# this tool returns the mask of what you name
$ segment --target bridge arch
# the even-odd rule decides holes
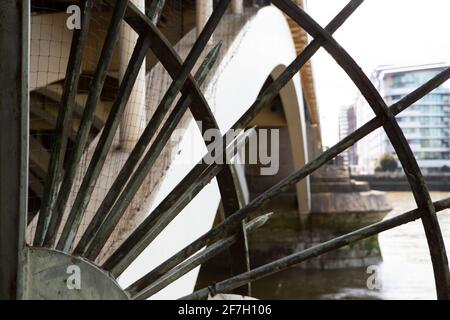
[[[244,113],[257,97],[268,78],[277,77],[296,56],[295,47],[290,29],[284,15],[274,7],[267,7],[255,12],[249,12],[242,16],[226,15],[214,35],[214,41],[223,41],[221,55],[204,86],[203,91],[223,135]],[[125,287],[144,274],[149,267],[156,266],[212,227],[220,199],[220,194],[215,180],[208,184],[170,224],[140,255],[119,278],[119,283]],[[191,118],[183,122],[183,135],[174,148],[175,156],[169,160],[166,157],[167,170],[150,173],[152,177],[151,181],[159,180],[148,200],[148,207],[140,211],[149,212],[156,207],[200,158],[206,150],[196,123]],[[284,124],[288,129],[294,166],[297,170],[308,161],[305,113],[300,78],[297,74],[279,94],[283,106],[282,115],[289,120]],[[152,298],[176,298],[180,292],[190,292],[195,284],[198,272],[197,268],[156,294]],[[157,65],[147,76],[147,90],[154,97],[165,91],[164,86],[170,83],[161,65]],[[305,179],[296,186],[300,208],[304,212],[309,211],[309,181]],[[195,36],[195,30],[185,37],[176,48],[181,57],[185,56],[190,48]],[[151,113],[158,101],[149,100],[147,107]],[[184,230],[184,234],[176,233],[180,228]],[[196,226],[186,230],[185,225]]]
[[[293,80],[290,80],[280,92],[280,97],[282,101],[283,111],[286,119],[290,142],[290,146],[293,159],[293,165],[295,170],[302,168],[309,160],[308,154],[307,137],[307,130],[305,116],[305,107],[301,95],[299,95]],[[309,213],[311,207],[310,200],[311,202],[310,192],[309,179],[305,179],[296,185],[298,206],[300,213]],[[287,67],[284,65],[278,65],[273,71],[271,75],[273,78],[277,78]]]

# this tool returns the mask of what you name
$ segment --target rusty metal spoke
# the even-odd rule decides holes
[[[81,28],[74,31],[66,73],[66,77],[59,109],[58,117],[56,121],[56,133],[53,142],[49,166],[48,167],[47,174],[35,238],[35,244],[42,243],[45,229],[54,206],[62,175],[63,163],[67,144],[68,134],[70,130],[70,120],[74,106],[76,94],[78,90],[78,85],[81,73],[81,66],[86,45],[93,5],[92,0],[83,0],[81,3],[81,10],[83,18]]]

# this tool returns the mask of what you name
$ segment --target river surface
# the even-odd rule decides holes
[[[379,234],[379,240],[382,254],[383,262],[369,270],[365,268],[330,271],[305,271],[297,269],[291,269],[258,281],[253,284],[253,296],[263,299],[436,299],[433,274],[426,240],[421,221],[419,220]],[[394,210],[387,215],[385,219],[388,219],[416,207],[410,192],[389,192],[388,196]],[[450,248],[450,212],[448,210],[438,214],[440,224],[447,250]],[[432,192],[431,196],[434,201],[449,197],[450,193]]]

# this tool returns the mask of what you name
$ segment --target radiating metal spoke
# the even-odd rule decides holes
[[[56,238],[58,229],[62,219],[67,202],[77,170],[79,162],[85,149],[92,123],[94,113],[101,94],[113,53],[114,48],[118,40],[120,28],[127,6],[129,0],[118,0],[116,4],[99,60],[95,75],[91,85],[91,89],[88,96],[73,151],[68,162],[68,167],[64,175],[64,178],[59,191],[55,206],[51,213],[50,219],[47,230],[45,224],[43,227],[43,245],[47,246],[51,246],[54,242]],[[42,237],[40,239],[35,238],[35,244],[40,244]]]
[[[57,250],[69,251],[72,245],[87,206],[89,202],[96,183],[105,162],[123,113],[128,101],[143,62],[150,46],[150,37],[141,36],[138,40],[134,51],[120,87],[118,97],[112,108],[86,172],[70,212],[57,246]]]
[[[59,186],[61,182],[63,165],[69,131],[71,126],[70,121],[74,107],[81,71],[81,66],[86,45],[93,5],[92,0],[84,0],[81,2],[82,22],[80,28],[74,31],[73,38],[68,61],[64,86],[57,119],[50,160],[48,167],[47,174],[39,217],[34,242],[36,244],[41,244],[43,240],[45,229],[49,222],[51,213],[54,207]]]
[[[162,231],[207,184],[223,169],[223,165],[209,165],[203,162],[199,162],[189,173],[173,190],[150,214],[145,220],[120,247],[121,250],[115,253],[115,259],[123,259],[121,266],[122,270],[138,256]],[[244,134],[237,137],[237,142],[229,145],[226,151],[229,156],[235,155],[248,141],[250,136],[254,134],[254,130],[249,130]],[[218,157],[222,157],[222,153],[223,149],[219,149]]]
[[[321,39],[316,39],[308,45],[305,49],[282,73],[257,99],[253,104],[223,137],[223,146],[226,146],[226,140],[232,130],[244,129],[268,102],[269,103],[290,80],[313,55],[320,47]],[[154,219],[149,217],[141,225],[116,251],[105,263],[104,267],[112,272],[116,275],[120,274],[138,255],[145,247],[148,244],[146,240],[149,225],[147,220]],[[363,1],[352,1],[333,19],[327,27],[332,32],[336,31],[351,14]],[[179,189],[172,192],[175,199],[182,197],[185,189]],[[194,170],[198,170],[197,165],[188,176],[196,177]],[[205,156],[198,164],[205,163]],[[195,182],[194,177],[190,181]],[[218,165],[214,163],[210,166]]]
[[[151,140],[157,128],[152,120],[157,118],[153,117],[149,123],[123,167],[114,182],[101,204],[89,226],[76,248],[75,253],[85,255],[86,257],[95,258],[98,254],[124,213],[117,211],[118,215],[107,215],[114,204],[122,189],[135,168]],[[176,105],[164,124],[149,151],[153,156],[152,162],[154,163],[168,141],[172,133],[175,129],[185,113],[192,101],[192,95],[183,95]],[[209,53],[200,67],[195,77],[199,84],[203,83],[214,64],[218,56],[221,44],[219,43]],[[91,243],[90,249],[85,252],[86,246]],[[156,109],[156,113],[162,109]]]
[[[151,45],[151,37],[147,35],[141,35],[138,40],[123,78],[119,89],[118,96],[111,110],[88,168],[84,177],[65,226],[57,246],[57,249],[68,252],[71,248],[86,208],[89,202],[111,146],[116,132],[134,86],[145,58]],[[160,15],[160,11],[152,11],[150,18],[153,19]],[[162,5],[156,5],[156,9],[162,10]],[[158,4],[161,1],[157,0]]]
[[[131,295],[132,299],[137,299],[141,300],[146,299],[158,292],[187,273],[203,263],[213,258],[237,242],[238,238],[236,234],[219,241],[187,260],[162,276],[157,274],[152,271],[147,274],[127,288],[126,291]],[[269,219],[273,213],[268,213],[256,218],[245,224],[246,232],[250,233],[255,230],[263,226]]]
[[[147,32],[153,35],[155,44],[152,48],[154,53],[166,69],[172,78],[176,78],[182,65],[181,60],[165,38],[154,26],[149,20],[130,4],[124,19],[137,31]],[[201,123],[203,132],[210,129],[218,130],[219,128],[216,120],[206,100],[193,79],[190,75],[187,80],[194,95],[194,101],[190,108],[191,113],[197,122]],[[239,209],[239,199],[238,190],[235,186],[232,172],[230,166],[224,166],[217,176],[218,184],[221,198],[228,200],[223,202],[223,206],[225,215],[229,215]],[[232,268],[232,272],[236,274],[242,272],[247,267],[246,258],[245,243],[240,241],[230,250],[233,251]]]
[[[378,128],[382,126],[382,121],[378,118],[374,118],[329,149],[325,151],[315,159],[307,164],[301,169],[293,173],[257,197],[246,206],[200,237],[157,267],[161,275],[167,272],[202,248],[213,243],[219,239],[234,231],[240,224],[240,222],[249,217],[258,209],[321,167],[351,146]],[[450,68],[448,68],[426,83],[391,106],[391,110],[395,115],[404,110],[450,78]],[[112,266],[111,261],[118,261],[119,254],[125,255],[124,251],[120,251],[121,246],[103,266],[107,271]]]
[[[166,93],[157,110],[162,110],[153,117],[156,120],[150,124],[145,132],[151,138],[159,125],[162,121],[166,112],[170,107],[180,90],[181,90],[191,71],[209,40],[218,23],[228,7],[230,0],[221,0],[216,9],[209,19],[183,64],[179,73],[170,86]],[[150,149],[145,155],[135,172],[131,177],[111,210],[111,216],[121,216],[126,210],[151,168],[155,160],[155,155],[154,150]],[[141,148],[145,146],[137,146]]]
[[[210,288],[201,289],[179,299],[184,300],[194,300],[205,299],[209,296],[210,292],[223,293],[229,292],[235,288],[239,287],[243,284],[263,278],[275,273],[295,266],[309,259],[319,256],[323,254],[343,247],[355,242],[394,228],[421,218],[422,214],[421,210],[417,209],[402,214],[393,218],[376,223],[346,234],[323,243],[274,261],[256,268],[250,271],[215,284]],[[432,204],[437,212],[450,208],[450,198],[447,198]]]

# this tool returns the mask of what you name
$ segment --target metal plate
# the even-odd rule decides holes
[[[43,248],[33,248],[26,248],[28,259],[28,278],[27,298],[41,300],[95,300],[99,299],[106,300],[127,300],[129,299],[125,292],[120,288],[116,281],[105,272],[86,260],[60,252]]]

